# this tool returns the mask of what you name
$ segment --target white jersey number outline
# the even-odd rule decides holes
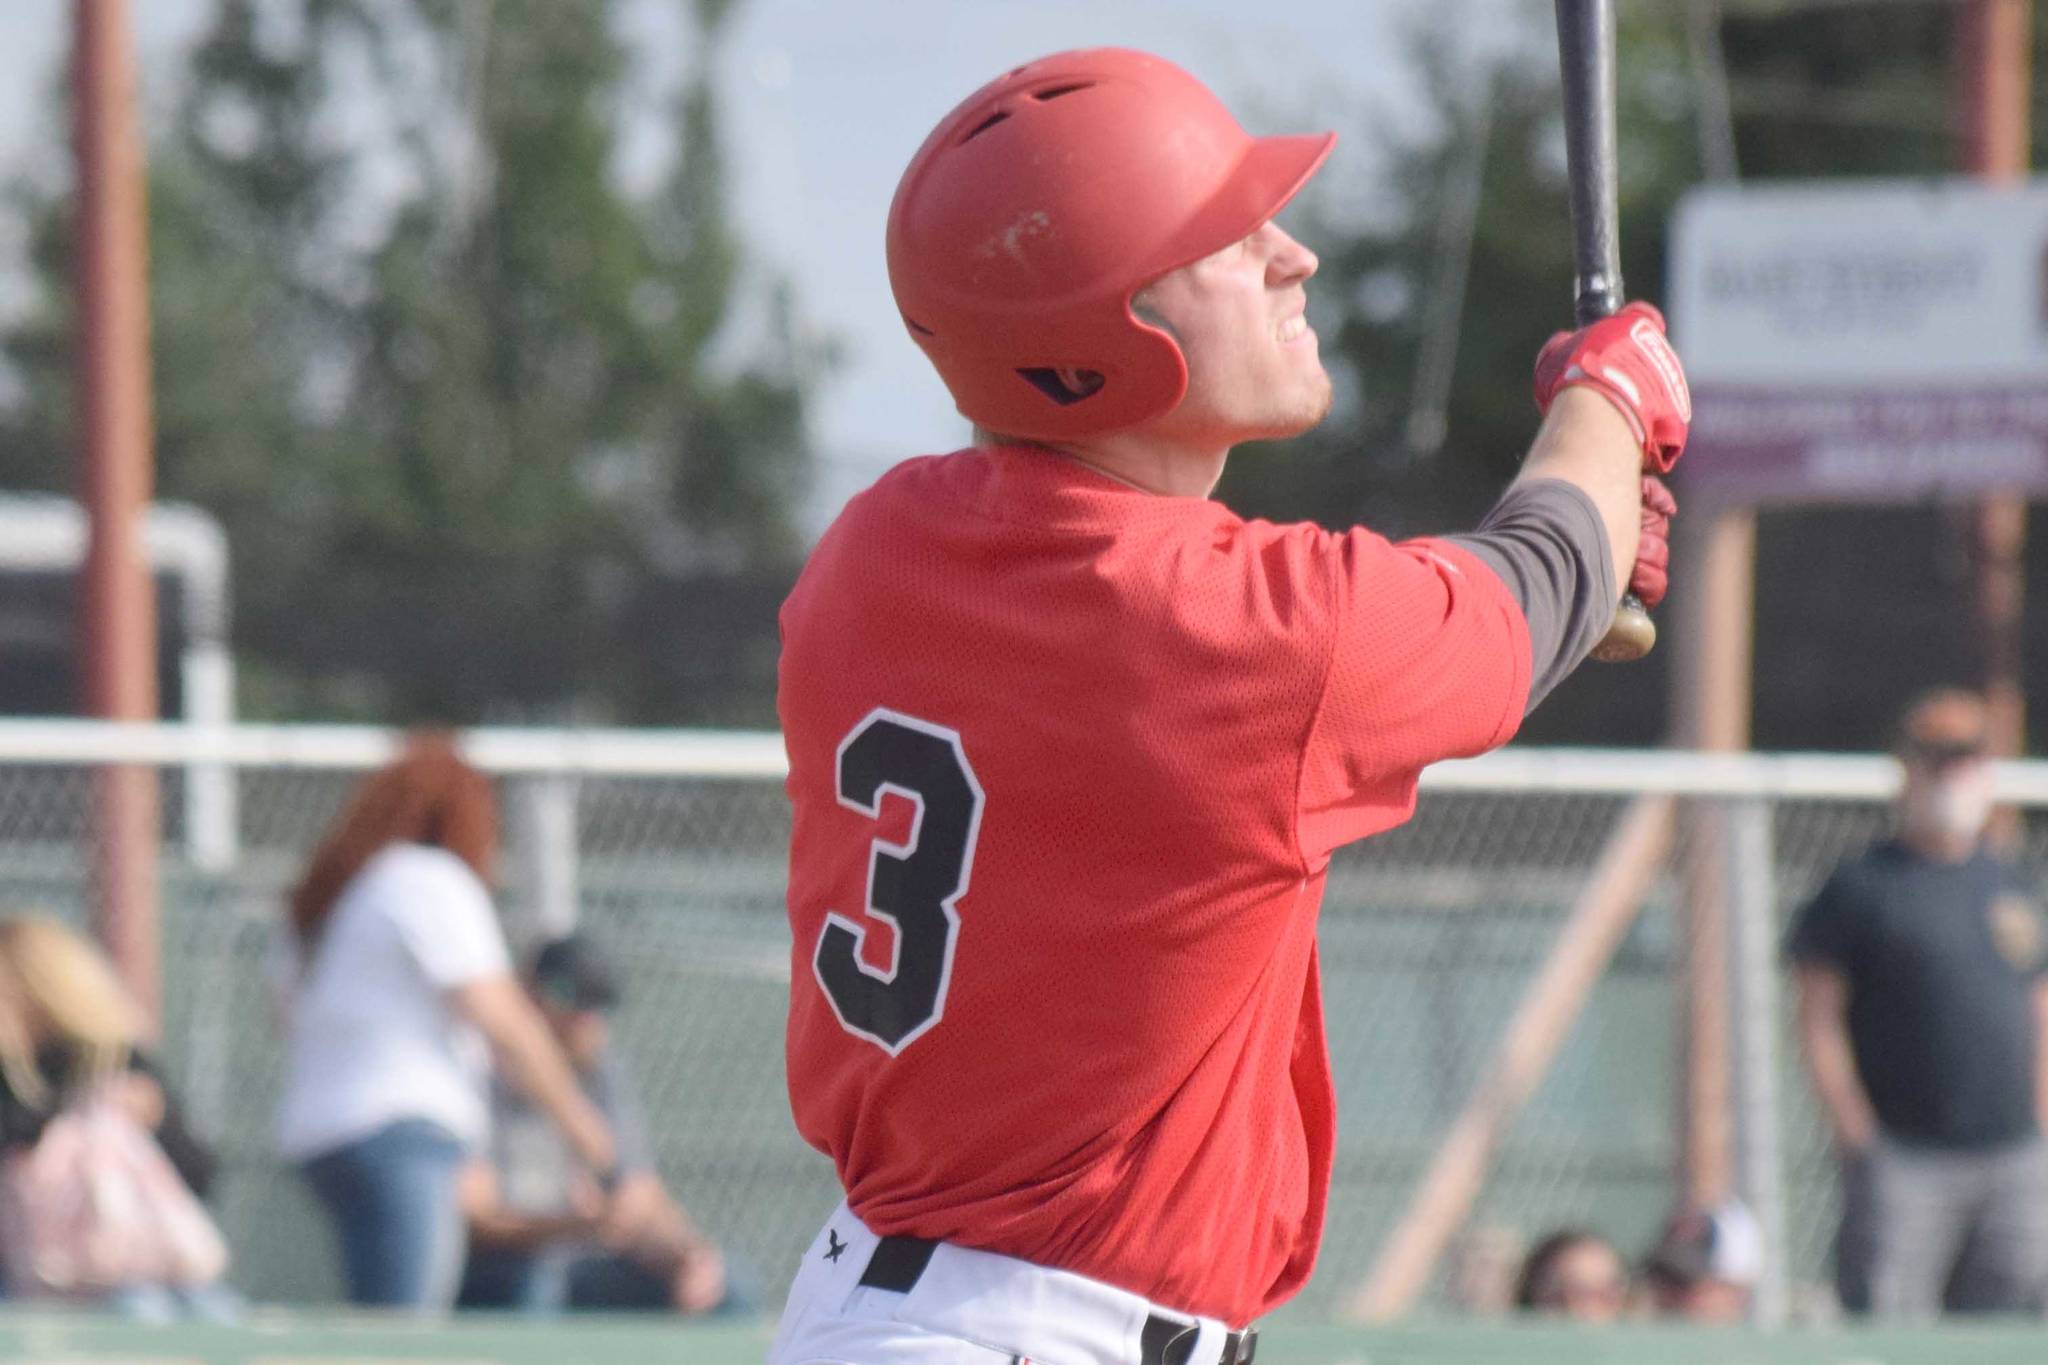
[[[813,972],[844,1029],[896,1055],[941,1020],[948,991],[959,924],[956,903],[967,892],[985,797],[956,731],[878,706],[846,735],[835,754],[835,782],[838,804],[879,820],[884,794],[893,792],[914,803],[911,830],[903,845],[871,840],[865,906],[868,916],[889,922],[894,930],[890,965],[878,971],[859,956],[867,928],[836,912],[828,913],[812,958]]]

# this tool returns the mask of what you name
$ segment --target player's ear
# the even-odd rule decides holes
[[[1054,372],[1060,382],[1075,399],[1091,395],[1103,386],[1105,379],[1101,373],[1094,370],[1059,366]]]

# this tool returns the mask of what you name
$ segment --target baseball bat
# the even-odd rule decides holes
[[[1615,44],[1611,0],[1555,0],[1561,75],[1575,269],[1574,301],[1576,324],[1582,327],[1614,313],[1624,303],[1618,249],[1615,107]],[[1656,626],[1638,597],[1627,592],[1617,608],[1613,622],[1591,656],[1604,662],[1629,662],[1645,657],[1656,644]]]

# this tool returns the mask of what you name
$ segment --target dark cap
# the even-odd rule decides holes
[[[1990,713],[1981,695],[1959,688],[1943,688],[1923,694],[1906,709],[1899,726],[1896,748],[1901,759],[1938,765],[1981,757],[1988,753],[1990,745]]]
[[[614,974],[592,942],[582,934],[573,934],[548,942],[540,949],[533,960],[531,975],[536,991],[549,1002],[561,1008],[580,1010],[605,1010],[617,1005],[618,991]]]

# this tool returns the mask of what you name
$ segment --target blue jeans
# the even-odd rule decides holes
[[[457,1177],[465,1154],[461,1143],[438,1125],[422,1120],[404,1120],[306,1161],[301,1169],[312,1189],[326,1207],[338,1235],[349,1300],[354,1305],[444,1310],[453,1304],[466,1238],[457,1198]]]
[[[670,1285],[626,1257],[578,1248],[556,1248],[533,1253],[483,1252],[469,1257],[458,1300],[459,1308],[504,1309],[551,1315],[569,1309],[597,1308],[617,1311],[670,1309]]]
[[[237,1294],[222,1283],[198,1288],[141,1285],[119,1290],[108,1296],[103,1305],[124,1319],[154,1326],[187,1321],[226,1325],[238,1323],[244,1315],[245,1305]]]

